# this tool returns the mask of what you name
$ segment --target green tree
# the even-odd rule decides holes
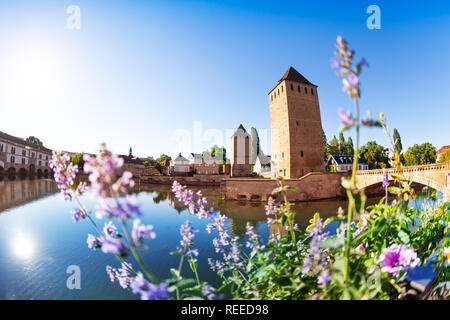
[[[394,145],[394,151],[398,153],[399,154],[401,154],[403,150],[403,148],[400,135],[397,129],[395,128],[393,133]]]
[[[39,147],[42,146],[43,146],[43,142],[38,138],[34,136],[28,136],[30,137],[26,138],[26,142],[27,142],[34,145]]]
[[[161,163],[165,161],[167,158],[170,162],[171,158],[171,157],[165,154],[163,154],[159,156],[156,161],[159,163]]]
[[[383,146],[379,145],[374,141],[369,141],[366,145],[362,146],[360,152],[360,157],[369,165],[369,169],[376,169],[388,167],[389,162],[385,152],[387,151]]]
[[[216,144],[209,149],[206,150],[202,153],[210,153],[211,155],[216,157],[220,159],[222,164],[225,163],[226,159],[226,148],[224,147],[218,147]]]
[[[349,137],[346,143],[346,154],[349,155],[353,155],[354,153],[354,147],[353,142],[351,137],[349,135]]]
[[[250,160],[252,164],[256,163],[257,156],[260,154],[260,141],[258,133],[256,129],[257,128],[252,127],[251,129],[250,138],[251,148],[251,152],[250,154],[251,156]]]
[[[439,163],[443,163],[449,161],[450,161],[450,149],[447,149],[447,150],[443,152],[439,158]]]
[[[79,170],[79,172],[83,172],[84,164],[84,160],[82,154],[73,154],[71,157],[71,161],[73,164],[78,166]]]
[[[416,144],[411,147],[406,151],[405,155],[405,163],[407,166],[422,165],[431,164],[436,162],[436,148],[430,143],[427,142],[420,145]]]
[[[329,149],[327,141],[327,138],[325,133],[323,130],[323,147],[324,157],[324,161],[327,161],[330,155],[328,151]]]
[[[341,132],[339,136],[339,154],[342,155],[348,155],[347,152],[347,143],[344,136],[342,132]]]
[[[328,153],[331,155],[339,155],[340,152],[339,147],[339,143],[335,135],[332,140],[330,142],[328,146]]]

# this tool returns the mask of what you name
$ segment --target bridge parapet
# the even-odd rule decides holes
[[[448,162],[442,163],[425,165],[415,166],[406,166],[399,169],[390,168],[384,169],[388,174],[403,173],[427,172],[440,172],[438,171],[446,172],[450,171],[450,161],[446,161]],[[383,175],[383,169],[377,169],[375,170],[363,170],[357,171],[357,175]]]

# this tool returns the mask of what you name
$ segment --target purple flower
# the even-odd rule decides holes
[[[116,217],[120,220],[125,220],[131,218],[134,213],[139,216],[143,215],[139,207],[140,206],[135,204],[135,197],[128,195],[125,198],[125,202],[121,203],[119,199],[111,198],[104,198],[100,199],[98,209],[96,213],[97,218],[102,219],[106,214],[110,218]]]
[[[383,188],[385,188],[389,187],[390,183],[389,182],[389,176],[386,170],[383,167],[383,180],[382,184]]]
[[[150,231],[154,229],[152,225],[142,225],[140,219],[136,219],[133,221],[132,238],[135,244],[139,244],[143,242],[147,239],[152,239],[156,238],[156,234],[152,231]]]
[[[77,187],[76,192],[77,195],[79,196],[83,195],[86,190],[88,189],[87,184],[86,182],[80,182]]]
[[[324,288],[327,284],[328,283],[330,282],[331,278],[331,271],[328,269],[324,269],[320,274],[318,278],[318,284],[320,288]]]
[[[331,59],[331,67],[334,69],[336,69],[340,67],[340,65],[339,61],[335,59]]]
[[[172,187],[172,191],[177,199],[181,202],[188,207],[188,209],[191,214],[197,214],[199,219],[209,218],[213,218],[216,214],[215,210],[212,208],[208,210],[204,209],[207,202],[206,198],[202,196],[201,190],[195,193],[191,190],[188,189],[180,184],[176,181],[174,181]]]
[[[342,108],[341,108],[338,109],[338,114],[342,125],[347,126],[345,127],[350,127],[354,124],[354,120],[350,111],[345,112]]]
[[[92,235],[93,234],[88,234],[87,243],[89,248],[93,249],[97,249],[101,247],[102,243],[101,239]]]
[[[224,294],[219,295],[217,294],[217,290],[210,285],[209,284],[205,284],[202,288],[202,290],[201,291],[203,296],[206,297],[207,300],[212,300],[223,299]]]
[[[346,78],[342,79],[343,85],[343,91],[347,92],[348,93],[353,97],[358,97],[359,95],[359,80],[357,76],[353,73],[348,73]]]
[[[413,268],[419,264],[420,260],[415,252],[413,248],[409,248],[402,244],[400,245],[393,245],[390,247],[384,249],[380,257],[380,261],[382,265],[381,271],[389,273],[396,275],[397,274],[404,269],[408,267]]]
[[[260,237],[256,232],[254,226],[249,222],[247,222],[246,227],[246,234],[248,238],[248,240],[246,243],[246,247],[257,250],[261,250],[265,248],[264,247],[261,243]]]
[[[324,233],[323,230],[324,226],[321,218],[317,218],[313,223],[315,225],[314,229],[310,233],[311,239],[309,245],[308,254],[304,261],[302,272],[303,275],[308,274],[312,275],[316,275],[322,272],[327,264],[327,255],[326,251],[322,249],[323,240],[327,237],[327,233]]]
[[[198,249],[190,249],[193,245],[193,239],[196,233],[198,233],[198,230],[193,230],[192,226],[190,221],[186,221],[180,228],[180,233],[182,237],[182,239],[180,243],[183,248],[181,249],[180,247],[180,250],[190,258],[192,259],[196,256],[198,256]]]
[[[94,194],[98,195],[103,198],[125,196],[132,187],[133,189],[134,183],[131,172],[126,171],[124,172],[118,180],[117,177],[121,172],[124,161],[121,157],[114,155],[107,149],[105,144],[101,144],[99,154],[95,156],[84,155],[84,172],[89,174],[89,180],[91,184],[90,188]]]
[[[130,286],[131,282],[130,274],[131,264],[128,264],[128,266],[123,263],[122,262],[122,266],[118,270],[109,266],[106,266],[106,271],[110,278],[111,282],[113,282],[117,279],[119,283],[122,288],[126,289]]]
[[[60,189],[66,200],[71,200],[71,196],[66,189],[70,189],[74,182],[73,180],[78,172],[78,166],[74,165],[70,162],[70,157],[65,153],[53,151],[52,159],[50,160],[49,164],[54,173],[54,178],[57,183],[58,190]]]
[[[164,299],[169,296],[168,288],[167,284],[163,283],[156,285],[150,283],[143,278],[142,274],[138,274],[131,283],[130,286],[131,289],[134,294],[140,294],[142,300],[153,300]]]
[[[105,223],[103,230],[103,232],[104,234],[109,236],[115,238],[118,236],[118,230],[116,226],[112,223],[112,221],[107,222],[109,223]]]
[[[85,218],[85,214],[83,210],[79,208],[76,208],[73,212],[72,210],[73,215],[72,217],[75,222],[79,222],[81,220]]]
[[[100,237],[101,243],[101,250],[105,253],[109,253],[118,254],[123,257],[127,256],[129,250],[123,242],[119,239],[111,237],[112,236],[105,235],[105,237]]]

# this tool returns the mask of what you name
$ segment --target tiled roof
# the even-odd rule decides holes
[[[0,131],[0,138],[3,138],[15,143],[17,143],[35,149],[45,152],[51,153],[53,151],[43,146],[37,146],[33,144],[29,143],[25,140],[24,139],[13,136]]]
[[[441,147],[437,152],[437,154],[441,154],[442,153],[448,149],[450,149],[450,145],[448,145]]]
[[[294,68],[290,66],[277,83],[277,85],[268,93],[270,94],[281,82],[285,80],[303,83],[317,87],[317,86],[313,84],[301,74]]]
[[[337,164],[352,164],[353,162],[354,157],[353,156],[345,155],[331,155],[329,159],[328,162],[330,159],[331,158],[333,158]],[[360,164],[367,164],[360,158],[358,162]]]

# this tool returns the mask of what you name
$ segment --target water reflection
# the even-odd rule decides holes
[[[36,247],[36,243],[32,236],[27,232],[21,230],[17,230],[10,239],[11,243],[11,248],[14,255],[18,258],[23,260],[27,260],[31,258],[35,252]]]
[[[12,181],[0,181],[0,213],[8,209],[25,204],[30,202],[58,192],[57,187],[53,180],[47,179],[42,180],[34,180]]]
[[[229,200],[222,200],[220,197],[220,188],[216,187],[190,187],[194,192],[201,190],[208,201],[208,206],[213,207],[229,218],[231,228],[236,235],[240,236],[245,234],[247,221],[256,226],[260,222],[265,223],[267,217],[265,214],[265,202],[253,202]],[[313,215],[317,212],[325,219],[336,215],[339,206],[346,208],[348,202],[344,200],[331,199],[333,200],[324,200],[312,202],[301,202],[292,204],[292,210],[296,212],[295,222],[301,228],[309,225],[309,221]],[[138,188],[136,192],[144,192],[151,193],[155,204],[166,201],[179,213],[185,210],[185,206],[177,200],[171,190],[171,186],[167,185],[145,185]],[[378,202],[380,198],[369,198],[367,204],[370,205]]]

